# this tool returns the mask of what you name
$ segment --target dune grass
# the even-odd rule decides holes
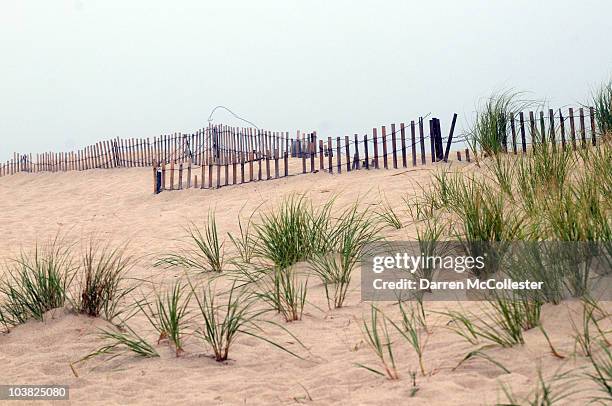
[[[47,311],[64,306],[68,299],[69,288],[76,271],[70,253],[70,249],[60,237],[56,237],[45,244],[36,244],[33,250],[29,251],[23,250],[18,258],[12,260],[7,264],[4,277],[0,281],[0,323],[7,330],[30,319],[42,321]]]
[[[552,376],[545,378],[542,371],[541,366],[537,370],[537,380],[535,386],[527,395],[520,397],[515,394],[510,386],[504,384],[500,385],[505,398],[505,401],[500,401],[495,405],[502,406],[520,405],[541,406],[551,406],[557,404],[578,393],[579,389],[575,389],[576,375],[572,370],[566,371],[561,371],[561,368],[557,369]]]
[[[137,302],[140,309],[150,323],[159,334],[158,344],[164,340],[168,340],[174,347],[177,358],[183,353],[183,337],[188,327],[190,313],[189,306],[192,296],[192,292],[182,281],[176,281],[171,290],[157,294],[154,303],[150,303],[146,298],[142,302]]]
[[[422,328],[424,324],[422,317],[425,317],[416,310],[411,305],[409,310],[407,310],[400,300],[398,303],[402,318],[399,324],[389,319],[390,322],[400,334],[409,344],[415,352],[418,358],[419,367],[422,375],[425,376],[425,369],[423,360],[423,356],[426,342],[426,339],[423,334],[424,332]]]
[[[371,310],[369,323],[365,318],[362,323],[362,332],[365,340],[371,350],[376,356],[384,372],[378,369],[357,363],[357,366],[365,369],[380,376],[385,376],[390,380],[395,380],[399,379],[399,375],[397,369],[393,352],[393,343],[390,336],[387,324],[387,319],[376,306],[371,305]]]
[[[595,403],[599,402],[603,404],[612,401],[612,353],[609,348],[609,345],[599,342],[598,345],[601,351],[601,354],[593,354],[589,356],[589,360],[594,371],[586,373],[586,377],[594,383],[602,394],[598,396],[594,396],[590,399],[591,403]]]
[[[313,254],[323,252],[329,243],[327,234],[331,217],[332,199],[320,208],[315,208],[309,200],[303,195],[292,195],[282,201],[277,209],[262,215],[260,221],[254,224],[257,240],[254,251],[256,256],[271,263],[278,268],[285,269],[297,263],[311,258]]]
[[[78,377],[74,366],[95,357],[107,356],[104,360],[106,362],[126,354],[132,354],[144,358],[158,358],[159,354],[156,349],[141,336],[128,326],[124,324],[123,330],[101,329],[98,335],[100,339],[105,342],[102,346],[80,359],[70,364],[74,374]]]
[[[225,304],[217,305],[217,294],[209,283],[207,287],[202,289],[201,294],[193,293],[197,302],[199,311],[203,322],[196,332],[198,336],[208,344],[213,351],[215,360],[219,362],[227,360],[232,345],[241,331],[251,323],[256,313],[252,311],[253,298],[248,296],[245,291],[237,290],[233,284]]]
[[[368,245],[379,240],[380,236],[381,225],[368,210],[359,210],[356,203],[340,213],[338,219],[327,231],[328,237],[328,245],[325,251],[314,254],[309,260],[310,269],[318,276],[324,285],[327,301],[329,308],[339,308],[343,306],[351,280],[353,270],[360,260]]]
[[[592,96],[592,100],[595,110],[595,115],[600,133],[600,135],[605,135],[610,136],[612,133],[612,79],[607,82],[602,83]]]
[[[389,201],[386,197],[382,197],[379,204],[380,208],[375,212],[383,224],[385,224],[391,228],[397,230],[401,229],[403,225],[396,211],[392,206]]]
[[[200,227],[193,223],[185,229],[188,241],[187,246],[178,252],[169,254],[159,259],[154,266],[177,267],[181,267],[206,272],[215,272],[219,273],[223,270],[225,257],[224,252],[225,241],[220,241],[216,221],[215,212],[209,211],[207,222],[203,231]]]
[[[483,305],[481,315],[470,312],[466,313],[459,311],[449,310],[441,313],[451,318],[447,327],[473,345],[478,344],[481,340],[507,348],[520,344],[524,344],[523,332],[539,325],[542,303],[523,297],[507,297],[503,295],[496,295]]]
[[[257,210],[254,210],[248,218],[244,225],[239,212],[238,219],[239,235],[235,236],[230,233],[228,235],[236,250],[240,261],[245,264],[250,264],[252,259],[255,254],[255,246],[256,240],[253,234],[253,218]]]
[[[77,311],[92,317],[102,317],[111,322],[120,316],[124,316],[130,309],[126,304],[128,297],[136,287],[127,276],[134,263],[133,258],[127,254],[127,248],[114,247],[109,243],[104,243],[92,237],[82,251],[79,274],[76,278],[76,287],[74,293],[73,304]],[[124,317],[124,322],[128,318]]]
[[[533,103],[522,99],[522,94],[510,91],[503,91],[505,92],[494,93],[483,102],[476,113],[476,117],[467,132],[467,141],[473,151],[482,150],[488,157],[499,153],[504,150],[504,146],[503,141],[508,129],[511,115],[518,115],[518,113]]]
[[[251,264],[251,266],[239,266],[236,272],[236,281],[246,288],[255,297],[262,303],[267,305],[268,308],[282,315],[285,321],[289,322],[301,320],[306,300],[308,289],[308,276],[303,274],[294,266],[284,269],[258,264]]]
[[[228,359],[231,347],[240,335],[247,335],[263,341],[297,358],[302,359],[299,355],[282,345],[263,336],[263,329],[259,326],[266,321],[259,317],[268,311],[257,308],[258,298],[246,289],[237,286],[234,282],[226,294],[227,300],[218,305],[217,299],[222,295],[209,283],[205,287],[201,288],[199,293],[194,285],[191,286],[198,308],[200,319],[195,321],[199,323],[196,330],[195,334],[210,347],[217,362],[222,362]],[[303,347],[301,341],[286,329],[276,323],[270,322],[288,334],[299,344]]]

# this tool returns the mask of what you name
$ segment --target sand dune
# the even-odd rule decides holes
[[[433,333],[429,336],[424,357],[428,376],[416,376],[418,391],[412,399],[410,372],[418,369],[415,353],[404,343],[397,342],[397,363],[402,380],[390,381],[356,367],[356,363],[376,365],[376,360],[363,341],[360,325],[362,315],[369,311],[369,304],[360,302],[359,275],[356,271],[346,308],[327,312],[323,288],[313,279],[303,320],[285,326],[307,346],[308,352],[277,330],[270,336],[304,356],[306,360],[299,360],[255,338],[240,338],[227,363],[216,363],[195,336],[188,339],[183,357],[177,359],[169,348],[159,345],[161,359],[139,359],[131,357],[106,363],[94,359],[78,365],[78,378],[68,365],[100,345],[96,329],[106,325],[105,321],[75,315],[64,309],[53,310],[45,322],[29,322],[0,337],[0,382],[4,384],[70,384],[71,403],[78,404],[261,404],[398,404],[475,405],[492,404],[501,398],[500,382],[508,383],[517,394],[527,394],[536,384],[538,366],[548,376],[560,368],[578,368],[587,364],[582,357],[559,360],[551,355],[545,339],[537,329],[526,331],[526,345],[509,349],[493,348],[488,353],[510,370],[510,375],[483,359],[474,359],[452,371],[466,353],[475,348],[444,328],[445,317],[430,312]],[[180,272],[151,267],[155,256],[170,250],[184,234],[183,229],[189,222],[203,223],[210,208],[216,209],[218,226],[223,234],[238,231],[237,218],[241,209],[246,216],[259,206],[273,205],[289,193],[305,192],[316,202],[323,202],[335,195],[339,209],[359,199],[362,205],[375,204],[379,199],[379,187],[395,207],[402,207],[401,195],[418,190],[417,183],[427,184],[432,166],[406,170],[363,171],[333,176],[322,173],[223,188],[219,190],[186,190],[152,195],[150,169],[123,169],[47,174],[23,174],[0,178],[0,259],[5,260],[40,241],[59,232],[75,243],[93,234],[118,242],[129,241],[129,249],[139,259],[132,276],[159,283],[171,280]],[[551,338],[560,353],[571,354],[574,343],[568,316],[579,316],[580,303],[569,301],[557,306],[544,305],[543,321]],[[156,336],[142,316],[136,316],[130,324],[153,342]],[[408,224],[400,230],[387,232],[386,236],[401,239],[414,239],[416,229]],[[426,303],[427,311],[442,310],[453,303]],[[567,400],[566,404],[579,404],[585,393]],[[481,304],[471,301],[464,307],[476,311]],[[582,381],[576,387],[593,391],[589,383]],[[393,304],[381,304],[383,309],[393,315]]]

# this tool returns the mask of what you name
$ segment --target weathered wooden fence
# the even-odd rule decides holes
[[[13,158],[0,165],[0,176],[10,175],[22,172],[53,172],[124,167],[146,167],[159,163],[179,163],[190,159],[200,165],[199,157],[211,155],[218,159],[229,152],[236,153],[240,151],[254,151],[257,158],[261,158],[266,150],[272,148],[284,152],[288,150],[288,132],[276,132],[251,128],[239,128],[220,125],[210,125],[191,134],[178,133],[150,138],[113,139],[99,142],[76,151],[64,152],[51,152],[35,154],[25,154],[15,153]]]
[[[508,127],[504,133],[501,142],[503,150],[514,154],[526,153],[529,145],[536,143],[547,144],[554,148],[559,147],[563,149],[571,148],[575,150],[579,147],[584,147],[589,143],[597,145],[598,130],[596,124],[595,111],[594,107],[581,107],[577,109],[567,108],[565,115],[562,109],[535,112],[531,111],[511,114],[508,120]]]
[[[445,145],[443,138],[440,120],[436,118],[429,119],[427,129],[425,119],[421,118],[408,124],[393,124],[389,127],[373,128],[370,134],[339,137],[320,138],[316,132],[306,133],[298,133],[295,139],[286,137],[284,150],[273,143],[264,144],[258,151],[247,148],[224,148],[219,155],[215,155],[216,149],[210,148],[205,149],[200,157],[191,157],[181,162],[161,162],[153,166],[153,187],[154,193],[170,190],[179,190],[187,188],[213,189],[225,186],[275,179],[306,173],[325,172],[330,174],[382,168],[386,169],[422,165],[428,163],[428,152],[431,162],[447,161],[453,141],[453,135],[457,117],[455,113]],[[251,145],[239,136],[237,143],[225,145]],[[469,151],[465,150],[465,160],[470,161]],[[290,158],[298,160],[298,164],[290,165]],[[461,152],[457,150],[457,159],[461,161]],[[429,151],[426,151],[427,140],[429,140]]]

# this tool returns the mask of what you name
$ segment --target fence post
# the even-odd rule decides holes
[[[414,120],[411,120],[410,126],[411,130],[411,146],[412,162],[412,166],[415,167],[417,163],[416,152],[416,133],[415,128],[416,128]]]
[[[582,107],[579,109],[580,119],[580,132],[581,138],[582,148],[586,148],[586,138],[585,123],[585,119],[584,110]]]
[[[444,162],[448,162],[448,157],[452,143],[452,140],[454,132],[457,117],[457,113],[454,113],[452,121],[448,139],[447,142],[446,150],[444,154]]]
[[[179,165],[179,169],[178,174],[179,178],[178,187],[179,190],[182,190],[183,172],[183,165],[182,161]]]
[[[369,169],[369,155],[367,139],[367,135],[368,134],[364,135],[364,146],[365,152],[364,150],[365,160],[365,167],[368,171]]]
[[[549,131],[550,129],[549,138],[554,152],[556,149],[556,141],[555,130],[554,117],[554,113],[553,109],[549,109]]]
[[[405,168],[407,167],[406,143],[405,136],[405,125],[402,121],[402,123],[400,123],[401,143],[402,153],[402,167]]]
[[[572,145],[573,150],[576,150],[576,139],[575,124],[573,108],[569,108],[570,128],[570,134]]]
[[[525,133],[524,120],[524,116],[523,112],[519,112],[519,120],[521,136],[522,148],[522,153],[526,155],[526,140]],[[469,158],[468,160],[466,156],[466,161],[467,159],[469,163]]]
[[[566,143],[565,130],[564,119],[561,108],[560,110],[559,108],[559,117],[560,121],[561,137],[562,148],[565,152],[566,148]]]
[[[360,163],[359,146],[358,135],[354,133],[355,156],[354,163],[356,170],[359,170],[360,168]]]
[[[374,154],[374,165],[375,169],[379,169],[379,161],[378,152],[377,133],[377,129],[375,128],[373,128],[373,134]]]
[[[323,139],[320,139],[319,142],[319,155],[320,171],[324,171],[324,144]]]
[[[328,137],[328,172],[331,174],[333,174],[333,159],[332,146],[332,142],[331,137]]]
[[[387,155],[388,155],[387,147],[386,128],[385,126],[382,126],[382,135],[383,155],[383,163],[384,169],[388,169],[388,159]]]
[[[431,157],[431,161],[432,163],[436,162],[436,150],[435,143],[436,145],[435,134],[435,124],[434,119],[430,119],[429,122],[430,145]]]
[[[596,134],[595,115],[595,109],[592,107],[590,107],[589,110],[591,129],[591,137],[592,145],[596,147]]]
[[[542,111],[539,112],[540,118],[540,128],[542,144],[546,144],[547,142],[545,136],[546,132],[544,116],[544,112]]]
[[[421,157],[421,161],[422,165],[426,165],[425,145],[424,132],[423,123],[423,119],[421,116],[419,119],[419,127],[420,143]]]
[[[510,113],[510,121],[511,129],[512,141],[513,155],[517,155],[516,133],[515,124],[515,118],[514,113]]]
[[[535,119],[533,111],[530,111],[529,113],[530,129],[531,140],[532,144],[536,144],[537,140],[536,133]]]
[[[285,151],[284,156],[284,176],[287,177],[288,175],[288,151]]]
[[[346,162],[347,172],[350,172],[351,168],[350,157],[350,152],[349,137],[347,136],[345,136],[345,144],[346,158]]]
[[[315,132],[313,132],[310,137],[309,147],[310,161],[310,172],[313,173],[315,172],[315,165],[316,145],[316,141],[317,137]]]
[[[187,187],[188,189],[191,188],[191,181],[192,163],[191,158],[188,159],[187,178]]]
[[[392,150],[393,168],[397,170],[397,157],[396,148],[397,150],[396,143],[396,126],[395,124],[391,124],[392,147],[393,151]]]
[[[341,152],[340,137],[337,137],[336,143],[337,155],[337,166],[338,174],[341,174],[342,172],[341,156]]]

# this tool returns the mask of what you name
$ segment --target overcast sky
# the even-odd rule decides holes
[[[224,105],[263,128],[278,130],[314,129],[326,137],[368,132],[372,127],[414,119],[430,112],[441,119],[443,134],[447,133],[453,111],[458,113],[461,126],[471,119],[476,103],[495,90],[510,88],[532,92],[534,98],[546,98],[554,107],[587,101],[592,88],[612,75],[612,1],[468,1],[434,1],[248,0],[236,1],[0,0],[0,161],[15,152],[67,151],[110,137],[149,137],[176,131],[192,131],[206,125],[209,114],[216,105]],[[216,111],[214,121],[242,125],[227,113]]]

